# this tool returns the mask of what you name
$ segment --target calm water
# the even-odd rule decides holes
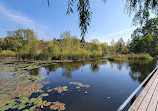
[[[155,61],[136,61],[120,62],[122,61],[114,62],[110,62],[106,60],[102,59],[104,60],[87,61],[68,63],[60,63],[54,64],[36,69],[31,70],[30,73],[32,75],[37,75],[40,73],[44,74],[47,77],[43,80],[45,81],[49,81],[49,84],[47,84],[41,89],[45,91],[46,91],[48,87],[51,89],[58,86],[68,86],[69,91],[64,92],[60,94],[56,92],[50,92],[48,97],[43,98],[48,101],[59,101],[66,104],[66,111],[115,111],[124,101],[139,85],[145,78],[156,66],[157,62]],[[82,88],[78,89],[77,90],[76,85],[72,85],[68,83],[71,82],[79,82],[84,84],[88,84],[91,86],[88,88]],[[46,108],[45,108],[44,110],[50,110]]]

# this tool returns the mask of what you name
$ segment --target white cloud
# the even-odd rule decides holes
[[[115,42],[119,40],[121,38],[123,38],[125,42],[126,41],[129,39],[130,39],[131,35],[136,28],[137,27],[129,27],[129,28],[122,30],[121,30],[117,32],[115,32],[111,34],[106,35],[104,34],[98,34],[94,33],[87,37],[89,38],[88,41],[92,40],[93,39],[97,39],[101,42],[105,42],[110,43],[113,38]]]
[[[107,37],[112,37],[120,35],[126,34],[136,29],[134,28],[136,27],[132,27],[125,29],[114,33],[112,34],[107,35]]]
[[[40,38],[41,36],[41,39],[47,36],[46,35],[46,34],[41,28],[45,27],[43,25],[39,24],[35,21],[26,16],[21,14],[17,11],[10,10],[4,6],[5,5],[0,4],[0,13],[6,16],[7,18],[8,19],[26,28],[29,28],[33,30],[37,33]]]

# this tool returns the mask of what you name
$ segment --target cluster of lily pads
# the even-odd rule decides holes
[[[47,88],[47,91],[45,92],[42,90],[41,90],[45,84],[47,84],[49,83],[45,81],[41,81],[46,77],[44,75],[40,74],[39,74],[36,76],[30,75],[28,71],[26,70],[34,68],[41,67],[39,64],[37,65],[33,63],[28,64],[22,63],[0,63],[0,107],[0,111],[13,110],[18,110],[29,111],[40,110],[44,108],[44,107],[48,107],[52,110],[56,110],[61,111],[66,109],[64,103],[60,103],[59,101],[53,102],[43,100],[43,97],[49,96],[49,92],[55,91],[59,93],[60,94],[63,92],[68,91],[68,86],[62,86],[64,87],[59,86],[55,88],[51,89]],[[85,85],[81,83],[77,82],[70,82],[70,84],[74,84],[77,85],[78,88],[83,87],[90,87],[89,85]],[[34,94],[38,94],[39,96],[35,98],[29,98]]]
[[[3,111],[11,109],[20,110],[27,108],[29,108],[29,110],[34,110],[38,104],[42,101],[42,98],[32,99],[28,99],[32,94],[33,93],[42,92],[44,91],[40,90],[44,85],[48,83],[49,82],[45,82],[41,81],[45,78],[42,74],[35,77],[28,74],[30,73],[20,67],[22,67],[21,63],[20,65],[14,64],[4,63],[0,63],[0,100],[0,110]],[[31,104],[33,105],[30,105]]]
[[[67,87],[68,89],[68,86],[62,86],[64,87],[57,86],[59,87],[54,88],[54,90],[61,94],[62,92],[67,91],[68,91]]]
[[[83,87],[89,88],[91,86],[89,85],[85,85],[79,82],[70,82],[70,84],[78,85],[76,87],[77,89],[81,89],[79,88]]]

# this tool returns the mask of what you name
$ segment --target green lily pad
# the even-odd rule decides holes
[[[19,109],[20,110],[26,107],[26,105],[24,104],[19,104],[18,110]]]
[[[37,108],[34,106],[30,108],[29,111],[33,111]]]
[[[9,109],[10,108],[7,104],[7,106],[3,106],[1,109],[1,111],[4,111]]]
[[[31,98],[29,102],[30,103],[32,103],[36,101],[36,98]]]
[[[78,83],[79,86],[83,84],[82,83]]]
[[[22,110],[25,111],[31,111],[27,109],[24,109],[26,110]]]
[[[11,108],[14,109],[15,109],[19,107],[19,105],[15,105]]]
[[[77,85],[76,89],[80,89],[79,85],[78,87]]]

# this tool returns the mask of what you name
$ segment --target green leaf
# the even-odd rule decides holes
[[[30,108],[29,111],[33,111],[37,108],[34,106]]]
[[[9,109],[10,108],[7,104],[7,106],[3,106],[1,109],[1,111],[4,111]]]
[[[15,105],[11,108],[14,109],[15,109],[19,107],[19,105]]]
[[[80,89],[79,85],[78,87],[77,85],[76,89]]]
[[[26,107],[26,105],[24,104],[19,104],[18,110],[19,109],[20,110]]]

